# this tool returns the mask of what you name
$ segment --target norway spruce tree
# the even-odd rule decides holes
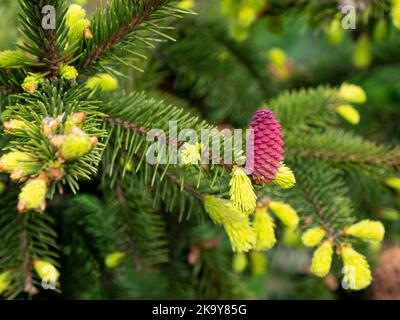
[[[358,29],[345,32],[340,26],[342,15],[337,1],[227,1],[111,0],[99,5],[91,16],[80,5],[64,0],[19,0],[18,39],[14,47],[0,52],[0,102],[2,126],[0,168],[1,173],[0,244],[0,296],[7,299],[34,298],[114,299],[173,298],[262,298],[259,288],[255,290],[254,279],[262,279],[267,287],[273,279],[267,261],[288,246],[308,257],[301,273],[316,286],[333,279],[350,292],[367,289],[373,280],[371,269],[377,249],[385,236],[385,227],[375,213],[396,215],[396,198],[400,189],[400,148],[392,141],[385,143],[352,128],[360,122],[360,110],[368,100],[368,91],[346,80],[351,74],[393,62],[394,56],[387,53],[387,47],[400,54],[387,30],[399,28],[399,2],[356,3]],[[352,58],[338,66],[333,55],[328,62],[298,68],[281,48],[273,47],[264,52],[251,38],[259,22],[266,18],[273,33],[279,34],[285,12],[300,14],[309,28],[325,34],[333,46],[348,40],[352,42]],[[288,259],[285,263],[289,270],[296,263]]]

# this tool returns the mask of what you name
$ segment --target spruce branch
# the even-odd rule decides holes
[[[199,200],[202,201],[204,196],[189,185],[185,183],[182,184],[181,180],[182,179],[177,176],[167,171],[166,173],[165,173],[167,177],[177,184],[181,186],[183,185],[183,188],[186,192],[194,197]],[[160,171],[163,170],[161,167],[159,169]]]
[[[45,30],[44,33],[48,43],[48,47],[47,48],[48,52],[48,56],[42,58],[43,62],[46,63],[46,67],[43,72],[50,72],[50,77],[53,78],[57,78],[59,77],[59,73],[60,67],[62,63],[62,59],[59,58],[59,55],[54,30]]]
[[[209,130],[209,140],[218,141],[225,135],[212,126],[177,107],[165,105],[163,101],[148,98],[143,94],[134,93],[126,96],[117,95],[107,98],[107,102],[103,104],[102,111],[108,115],[107,123],[118,125],[109,127],[110,136],[103,163],[108,164],[104,171],[111,179],[111,186],[116,181],[118,176],[122,178],[127,174],[126,165],[132,166],[132,173],[138,172],[143,167],[147,169],[146,156],[151,145],[146,139],[146,133],[153,129],[163,130],[165,134],[169,132],[171,122],[176,123],[178,132],[187,128],[191,128],[197,133],[197,137],[201,137],[201,129]],[[219,156],[213,154],[209,148],[208,153],[209,159],[214,160],[210,166],[194,165],[191,171],[185,167],[183,176],[197,175],[191,178],[198,187],[201,182],[208,181],[209,186],[213,186],[218,178],[229,175],[231,164],[225,162],[221,152]],[[166,141],[160,141],[166,149],[166,155],[169,160],[172,155],[166,144],[172,144],[173,152],[178,152],[185,142],[166,135],[159,138]],[[234,154],[232,158],[237,160],[241,151],[235,147],[230,151]],[[156,173],[152,170],[153,174],[150,181],[152,185],[157,182],[155,178]],[[156,168],[162,164],[157,160]],[[162,166],[166,172],[168,166]],[[161,174],[160,179],[162,180],[165,174]],[[119,165],[123,161],[123,166]]]
[[[30,255],[29,242],[29,238],[26,221],[26,217],[23,213],[18,213],[18,219],[20,224],[21,232],[20,230],[21,238],[21,251],[23,258],[23,266],[22,266],[24,277],[24,291],[28,293],[28,294],[32,296],[38,294],[38,289],[34,286],[32,276],[32,258]]]
[[[320,220],[330,233],[333,234],[335,230],[334,228],[328,219],[328,215],[325,209],[307,186],[307,185],[303,184],[301,180],[297,180],[297,186],[303,193],[306,199],[307,199],[314,209],[314,212],[318,215]]]
[[[141,270],[143,266],[137,250],[136,241],[134,238],[134,234],[130,232],[129,231],[128,236],[130,245],[132,253],[133,261],[137,271]],[[124,219],[129,221],[129,216],[128,218],[127,211],[128,211],[126,198],[122,187],[119,183],[116,188],[118,200],[121,206]]]
[[[140,127],[136,126],[135,124],[128,121],[117,118],[113,118],[109,116],[103,119],[113,126],[120,126],[129,131],[133,133],[136,133],[144,137],[149,133],[151,129],[142,126]],[[155,137],[155,141],[163,142],[176,148],[177,152],[181,149],[185,143],[185,141],[170,138],[164,139],[160,137]],[[214,161],[220,164],[224,167],[228,169],[232,169],[232,164],[226,163],[222,157],[213,155],[210,152],[209,157],[209,161]]]
[[[354,210],[350,195],[349,189],[343,177],[344,172],[323,162],[295,160],[289,162],[296,172],[297,187],[293,190],[284,195],[305,209],[301,213],[305,219],[310,216],[313,222],[313,217],[333,234],[354,219]]]
[[[288,133],[286,137],[287,153],[288,157],[292,157],[303,158],[313,160],[322,160],[328,162],[345,165],[367,166],[371,167],[380,168],[392,169],[396,170],[400,164],[400,153],[398,148],[392,148],[376,144],[357,136],[339,129],[329,129],[322,133],[317,130],[301,131],[295,131]]]
[[[136,133],[144,137],[148,134],[151,129],[142,126],[140,127],[136,126],[135,124],[128,121],[117,118],[113,118],[109,116],[108,117],[104,117],[104,120],[111,124],[113,126],[120,126],[129,131],[133,133]],[[183,146],[184,142],[178,140],[174,141],[173,139],[166,139],[165,141],[161,141],[167,144],[171,144],[175,146],[178,150]],[[156,137],[156,141],[160,141],[160,137]]]
[[[37,61],[32,63],[31,68],[36,72],[46,73],[50,79],[59,78],[59,69],[64,60],[71,52],[71,45],[69,49],[65,50],[67,42],[65,31],[64,17],[67,9],[67,2],[64,0],[52,0],[48,1],[38,0],[19,0],[23,15],[20,15],[20,21],[22,25],[21,32],[24,38],[24,43],[20,46],[22,50],[29,53],[34,56]],[[56,13],[55,29],[50,28],[46,29],[42,27],[42,19],[43,21],[42,8],[46,5],[52,5]]]
[[[89,53],[87,58],[83,65],[83,68],[86,68],[98,60],[100,56],[110,49],[117,43],[121,41],[126,35],[126,34],[134,29],[144,21],[154,12],[167,2],[164,0],[152,0],[150,1],[144,2],[144,9],[141,15],[133,16],[127,25],[121,26],[119,30],[115,33],[109,37],[108,41],[104,43],[97,48],[94,49]]]
[[[142,58],[147,59],[145,55],[139,52],[146,48],[154,48],[153,43],[159,42],[162,39],[173,39],[164,33],[164,29],[171,29],[158,24],[160,22],[168,16],[178,17],[186,11],[176,9],[168,6],[169,0],[149,0],[133,1],[127,0],[117,1],[115,0],[110,2],[104,10],[98,10],[94,15],[91,23],[93,35],[90,39],[85,39],[82,43],[83,49],[82,55],[79,56],[78,65],[80,69],[85,70],[91,67],[96,67],[105,70],[110,64],[131,66],[137,70],[141,70],[132,59],[131,64],[127,64],[123,57],[130,55],[133,59]],[[109,29],[104,29],[104,25],[108,25]],[[104,64],[100,63],[104,59]]]

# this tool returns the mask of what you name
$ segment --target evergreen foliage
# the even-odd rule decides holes
[[[352,290],[364,289],[370,283],[368,240],[383,238],[382,224],[363,222],[349,231],[348,227],[364,219],[378,220],[385,209],[398,207],[398,189],[384,183],[386,177],[399,177],[400,155],[398,128],[393,122],[398,113],[399,86],[395,83],[388,93],[373,92],[375,76],[362,83],[369,99],[366,105],[358,106],[362,101],[349,101],[339,86],[345,79],[360,82],[365,73],[387,75],[392,64],[398,68],[398,32],[390,22],[392,5],[389,0],[366,4],[358,29],[345,39],[347,45],[336,55],[302,64],[278,50],[268,53],[277,43],[260,41],[257,35],[269,28],[268,34],[276,37],[277,27],[286,23],[285,13],[298,18],[312,30],[328,33],[338,15],[336,1],[197,1],[192,8],[183,8],[179,0],[111,0],[90,14],[64,0],[19,0],[19,10],[10,0],[6,10],[19,12],[19,41],[0,53],[0,104],[2,127],[1,150],[0,272],[11,279],[0,296],[9,299],[36,297],[86,299],[101,298],[114,299],[173,298],[190,299],[275,298],[280,296],[254,284],[254,278],[263,279],[266,286],[279,269],[279,255],[284,253],[283,244],[294,247],[309,263],[304,268],[288,261],[285,267],[290,274],[302,274],[305,268],[318,276],[342,277],[340,260],[360,271],[353,286],[349,273],[344,275]],[[282,127],[285,157],[275,182],[261,185],[242,169],[244,137],[233,149],[234,164],[228,162],[228,154],[212,147],[224,138],[223,127],[247,128],[255,111],[263,108],[272,110]],[[362,66],[346,61],[338,66],[338,60],[356,47],[362,35],[369,34],[383,23],[391,32],[384,41],[373,40],[370,62]],[[199,137],[204,129],[211,130],[210,145],[169,136],[171,121],[177,124],[176,130],[193,129]],[[296,283],[298,291],[315,298],[333,294],[307,272],[307,280]],[[300,233],[314,227],[319,228],[321,238],[311,260],[311,252],[300,249]],[[357,128],[351,127],[337,108],[347,104],[364,120]],[[53,6],[56,12],[55,29],[43,29],[44,4]],[[59,271],[60,277],[38,271],[38,261],[49,263]],[[387,227],[386,235],[393,241],[399,241],[397,224]],[[198,162],[205,149],[209,149],[208,159],[219,161],[204,165]],[[147,138],[154,129],[165,131],[155,142]],[[43,190],[28,188],[32,180],[43,186]],[[158,155],[152,164],[147,159],[148,153]],[[376,103],[384,103],[381,114],[376,111]],[[252,270],[241,275],[249,261]],[[50,285],[56,286],[54,291],[44,290]],[[322,50],[336,50],[324,44]],[[266,265],[267,257],[272,259],[271,265]],[[245,266],[232,265],[232,260]]]

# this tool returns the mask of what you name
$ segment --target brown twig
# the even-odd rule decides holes
[[[55,30],[45,30],[45,34],[47,39],[49,43],[48,50],[48,57],[43,59],[47,64],[47,68],[50,73],[50,77],[54,78],[58,77],[59,73],[59,69],[62,62],[59,58],[57,50],[57,42],[55,38],[54,31]]]
[[[21,92],[21,88],[15,87],[11,85],[0,85],[0,92],[11,93],[16,93]]]
[[[19,213],[18,218],[19,216],[19,221],[21,228],[21,247],[23,255],[23,263],[24,285],[24,291],[31,295],[35,295],[38,293],[38,289],[33,285],[32,276],[32,260],[29,254],[29,241],[27,227],[24,215],[25,214]]]

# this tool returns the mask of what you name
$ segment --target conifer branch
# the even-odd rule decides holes
[[[58,50],[56,42],[56,37],[54,31],[54,30],[49,29],[51,30],[44,30],[44,33],[47,39],[48,45],[47,47],[48,55],[47,57],[43,57],[42,60],[46,63],[46,67],[43,72],[49,72],[50,74],[50,78],[57,78],[59,77],[59,73],[60,67],[62,63],[62,59],[59,58]]]
[[[180,187],[183,187],[183,190],[195,198],[201,201],[202,201],[204,196],[194,188],[188,184],[184,182],[182,183],[181,179],[180,177],[175,175],[171,172],[167,170],[168,171],[166,171],[164,166],[160,165],[157,165],[156,169],[161,174],[165,172],[165,176],[167,177],[173,182]],[[139,162],[142,156],[140,153],[136,154],[136,158]],[[126,202],[122,202],[120,203],[124,203]]]
[[[66,45],[66,41],[65,37],[60,37],[64,30],[63,20],[66,13],[66,8],[67,2],[63,0],[51,0],[46,3],[42,0],[20,0],[22,10],[25,14],[21,19],[22,26],[21,30],[25,40],[21,48],[35,56],[36,56],[38,63],[32,65],[32,69],[38,72],[47,73],[49,78],[58,78],[60,67],[65,57],[64,49]],[[46,4],[53,6],[56,13],[56,29],[44,29],[42,26],[42,9]]]
[[[183,183],[183,188],[186,192],[194,197],[199,200],[202,201],[204,196],[200,193],[195,190],[194,188],[189,185],[185,183]],[[165,175],[172,181],[179,185],[181,185],[180,178],[167,171]],[[163,171],[161,167],[158,168],[160,169],[158,170]]]
[[[323,71],[286,64],[284,54],[276,59],[289,71],[271,83],[264,51],[269,45],[251,34],[250,26],[265,14],[279,17],[289,5],[297,4],[292,12],[304,11],[304,17],[318,28],[338,17],[336,5],[319,1],[271,0],[262,13],[262,3],[226,1],[220,11],[207,16],[205,21],[196,18],[183,23],[176,34],[184,39],[171,46],[158,46],[164,40],[174,40],[168,34],[170,17],[178,18],[191,11],[192,0],[172,6],[172,0],[110,0],[88,20],[84,8],[65,0],[19,0],[22,39],[16,51],[6,50],[1,54],[0,103],[4,133],[0,166],[3,177],[0,186],[0,295],[11,299],[35,295],[48,279],[41,265],[53,269],[52,284],[61,285],[62,298],[144,298],[152,295],[163,298],[236,298],[241,292],[241,283],[236,268],[244,270],[243,259],[249,259],[252,274],[266,274],[265,257],[260,251],[270,249],[277,240],[272,213],[292,232],[301,220],[308,229],[323,228],[318,250],[328,243],[329,259],[318,259],[329,267],[324,275],[329,274],[333,249],[343,250],[339,243],[353,244],[349,230],[359,211],[368,216],[368,210],[397,206],[388,188],[398,189],[398,179],[391,168],[400,169],[400,149],[376,144],[341,129],[342,119],[358,124],[357,104],[374,100],[376,92],[354,88],[346,90],[324,87],[280,94],[254,115],[265,99],[283,88],[313,83],[335,83],[349,72],[338,66],[331,75],[333,60]],[[242,166],[245,160],[244,137],[219,129],[218,125],[254,128],[254,169],[251,175]],[[370,33],[379,19],[388,26],[387,8],[377,17],[381,1],[375,0],[360,10],[371,10],[371,28],[354,31]],[[375,59],[371,66],[396,62],[399,45],[395,43],[379,54],[370,52]],[[196,114],[179,107],[181,100],[167,95],[168,104],[158,98],[167,90],[190,101],[203,110]],[[42,7],[47,4],[56,11],[56,28],[47,30],[42,24]],[[135,74],[120,88],[109,73],[124,77],[125,66],[145,72],[143,77]],[[365,220],[367,237],[383,240],[383,224]],[[137,272],[132,278],[132,263],[125,258],[133,261],[134,271],[152,270],[152,285]],[[354,113],[347,117],[338,109],[346,103]],[[198,0],[195,9],[209,9],[208,2]],[[152,58],[144,61],[151,48],[159,48]],[[229,238],[234,255],[219,235]],[[37,214],[31,211],[43,211],[46,205],[51,214]],[[73,197],[66,186],[75,194],[81,185],[84,191]],[[360,275],[370,278],[368,265]],[[256,204],[268,199],[262,210]],[[6,176],[20,184],[8,183]],[[198,113],[210,121],[199,120]],[[250,41],[238,42],[248,35]],[[361,255],[361,267],[367,263]],[[236,257],[243,260],[238,268]]]
[[[24,281],[24,291],[31,295],[31,296],[37,294],[38,292],[37,288],[33,285],[32,276],[32,259],[29,252],[29,238],[28,234],[27,227],[24,214],[20,213],[18,215],[21,231],[20,233],[21,237],[21,250],[23,258],[23,264],[22,269],[23,267]]]
[[[151,16],[154,12],[161,8],[166,2],[166,0],[152,0],[148,2],[144,2],[144,10],[141,16],[137,15],[132,16],[130,22],[126,25],[121,26],[119,30],[109,37],[109,39],[98,47],[91,50],[83,64],[82,68],[85,69],[99,60],[101,56],[122,40],[128,33],[132,31]]]
[[[143,266],[140,258],[137,253],[136,242],[135,238],[134,240],[134,235],[130,232],[128,235],[129,240],[132,253],[133,257],[133,261],[135,265],[137,271],[141,270]],[[122,187],[119,183],[116,188],[118,200],[121,206],[125,221],[130,219],[127,216],[127,212],[128,208],[127,207],[126,198]]]
[[[124,120],[117,118],[113,118],[109,116],[102,118],[106,121],[112,125],[115,126],[115,125],[120,126],[126,129],[131,132],[136,133],[142,136],[146,136],[147,134],[151,129],[140,126],[139,127],[132,123],[126,120]],[[184,142],[179,140],[175,141],[172,139],[166,139],[166,141],[162,141],[168,144],[173,144],[178,150],[183,146]],[[160,141],[160,137],[155,137],[156,141]]]
[[[367,166],[372,167],[391,169],[397,170],[400,165],[400,153],[398,148],[390,148],[386,146],[378,145],[354,135],[337,129],[328,129],[326,132],[315,134],[306,133],[301,131],[297,132],[290,132],[286,137],[287,147],[287,155],[294,158],[298,157],[310,160],[321,160],[334,163],[341,163],[347,165]],[[305,138],[299,140],[299,137]]]
[[[326,213],[324,208],[314,196],[312,192],[308,189],[306,185],[303,185],[301,180],[298,179],[296,183],[299,189],[300,188],[301,189],[304,195],[309,202],[313,207],[315,212],[316,212],[323,223],[332,235],[333,234],[335,230],[331,223],[330,222],[327,217],[327,213]]]
[[[136,133],[144,137],[146,136],[151,129],[141,126],[137,126],[133,123],[126,120],[123,120],[118,118],[114,118],[110,116],[103,117],[103,119],[109,123],[114,126],[116,125],[124,128],[131,132]],[[160,141],[173,146],[178,150],[183,146],[185,142],[180,140],[176,140],[171,138],[167,138],[164,140],[160,140],[163,139],[159,137],[155,137],[155,141]],[[232,169],[232,164],[226,163],[222,157],[217,157],[210,153],[209,156],[209,160],[218,163],[222,166],[228,169]]]

